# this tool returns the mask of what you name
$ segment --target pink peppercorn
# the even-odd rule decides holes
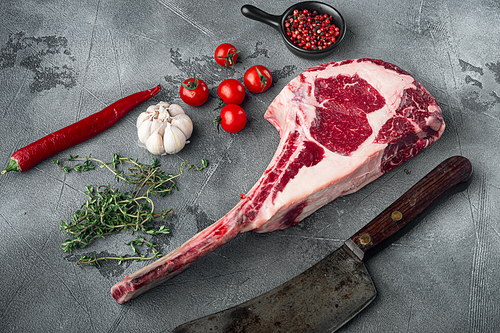
[[[306,50],[321,50],[335,43],[336,38],[340,33],[340,29],[333,24],[333,16],[326,14],[321,15],[315,11],[310,12],[310,11],[306,9],[301,10],[295,9],[291,15],[287,16],[285,23],[285,32],[290,39],[292,43]]]

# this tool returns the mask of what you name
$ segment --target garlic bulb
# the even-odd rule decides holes
[[[191,136],[193,129],[193,124],[190,118],[179,105],[175,104],[171,105],[165,102],[160,102],[156,105],[148,106],[145,112],[141,113],[137,119],[136,125],[138,130],[138,136],[140,145],[144,147],[153,154],[157,155],[170,154],[174,154],[183,149],[188,140]]]

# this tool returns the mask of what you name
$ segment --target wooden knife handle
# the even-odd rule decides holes
[[[460,189],[460,185],[466,185],[472,173],[472,166],[469,160],[461,156],[455,156],[447,159],[441,163],[386,209],[369,223],[350,238],[346,243],[361,260],[372,255],[384,246],[379,246],[397,235],[401,229],[411,224],[438,200],[451,192],[455,192]]]

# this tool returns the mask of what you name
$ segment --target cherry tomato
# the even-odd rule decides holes
[[[245,126],[247,121],[247,117],[246,113],[243,108],[238,105],[234,104],[230,104],[223,107],[221,111],[220,116],[216,118],[215,122],[219,123],[225,131],[231,133],[235,133],[241,131]]]
[[[226,67],[232,67],[236,63],[238,56],[239,51],[232,45],[228,43],[223,43],[216,48],[214,56],[216,62],[220,65]]]
[[[180,96],[183,101],[187,104],[191,106],[199,106],[205,103],[209,96],[209,90],[206,84],[203,80],[196,78],[195,74],[194,77],[186,80],[183,82],[180,88]]]
[[[240,105],[243,101],[245,97],[245,89],[242,83],[235,79],[226,79],[219,84],[217,91],[219,96],[223,101],[224,103],[229,104],[235,104]]]
[[[251,67],[245,72],[244,77],[244,84],[247,89],[253,93],[260,93],[266,91],[271,86],[272,82],[272,75],[269,70],[265,67],[260,65],[256,65]]]

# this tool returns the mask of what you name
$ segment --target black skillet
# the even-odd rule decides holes
[[[343,17],[336,9],[329,5],[321,2],[313,1],[308,1],[295,4],[290,7],[281,15],[273,15],[265,12],[257,7],[250,5],[244,5],[241,9],[242,14],[248,18],[264,23],[274,28],[279,31],[286,45],[291,52],[296,55],[308,59],[317,59],[322,58],[332,53],[337,45],[341,42],[345,35],[346,27]],[[306,9],[310,11],[316,11],[321,14],[327,14],[333,16],[333,24],[340,29],[340,34],[334,43],[330,46],[321,50],[306,50],[294,44],[288,37],[284,26],[287,17],[292,14],[295,9],[301,10]]]

